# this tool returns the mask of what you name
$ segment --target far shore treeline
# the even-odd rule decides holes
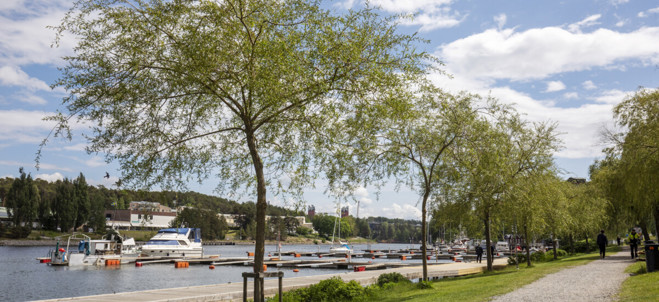
[[[99,233],[105,233],[106,227],[105,210],[128,209],[130,201],[141,201],[156,202],[172,208],[186,206],[171,224],[178,225],[185,223],[188,227],[201,227],[203,240],[225,239],[228,232],[233,229],[236,239],[252,240],[256,237],[255,204],[251,202],[240,203],[220,197],[207,195],[195,192],[150,191],[108,188],[102,185],[96,186],[88,185],[83,174],[72,180],[67,179],[51,182],[33,177],[21,169],[19,178],[0,178],[0,201],[12,212],[10,225],[0,224],[0,237],[15,238],[27,238],[33,229],[67,232],[74,230],[91,229]],[[398,242],[402,243],[417,242],[421,239],[420,221],[381,217],[356,218],[348,216],[341,219],[341,238],[359,237],[381,242]],[[307,218],[307,222],[311,222],[318,235],[313,235],[313,230],[307,227],[301,226],[294,216],[305,216],[303,212],[270,205],[267,214],[271,217],[268,222],[269,226],[266,231],[266,240],[276,240],[278,235],[284,241],[290,235],[322,240],[331,240],[336,216],[320,214]],[[218,213],[236,215],[235,227],[230,228],[222,217],[218,217]]]

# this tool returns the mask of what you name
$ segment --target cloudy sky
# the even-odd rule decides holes
[[[600,130],[612,125],[611,108],[640,87],[659,88],[659,2],[648,0],[515,1],[511,0],[466,1],[436,0],[372,0],[371,4],[380,6],[385,13],[415,14],[414,19],[405,19],[402,31],[417,31],[432,42],[422,47],[445,62],[445,69],[452,77],[437,75],[432,77],[440,86],[453,91],[465,90],[495,97],[503,102],[512,104],[531,121],[558,121],[564,148],[554,156],[565,177],[587,177],[587,167],[601,155]],[[63,63],[61,57],[70,53],[75,41],[70,38],[63,40],[58,48],[51,48],[55,33],[46,26],[57,25],[72,2],[67,0],[1,0],[0,5],[0,177],[17,177],[19,167],[23,167],[35,177],[50,180],[75,177],[82,171],[90,184],[110,186],[117,180],[116,164],[105,164],[102,155],[85,153],[84,142],[78,135],[73,141],[55,140],[47,144],[40,170],[36,171],[34,160],[39,143],[48,135],[53,125],[41,119],[57,110],[66,92],[60,88],[50,89]],[[419,197],[404,188],[399,192],[388,186],[377,199],[373,188],[362,188],[354,193],[355,198],[361,200],[360,216],[381,216],[405,218],[420,218]],[[306,193],[307,201],[322,212],[331,212],[335,202],[322,195],[322,186]],[[362,6],[361,1],[336,1],[327,4],[338,10]],[[215,184],[211,180],[202,185],[192,184],[191,189],[211,195]],[[284,204],[275,196],[269,196],[274,203]],[[110,179],[103,178],[106,171],[112,175]],[[351,203],[351,213],[355,213],[356,207]]]

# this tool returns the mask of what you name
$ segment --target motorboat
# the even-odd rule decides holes
[[[352,249],[349,247],[347,243],[340,241],[338,246],[331,246],[329,250],[331,254],[332,253],[344,253],[348,254],[352,253]]]
[[[199,228],[168,228],[159,230],[156,235],[151,238],[147,243],[142,246],[141,251],[141,256],[162,257],[175,257],[198,258],[203,257],[203,249],[202,245],[201,232]]]
[[[105,260],[113,259],[126,262],[129,258],[133,258],[139,256],[139,251],[133,238],[123,238],[117,232],[108,234],[105,239],[91,239],[88,235],[77,233],[67,236],[67,241],[66,246],[59,244],[63,237],[58,237],[55,249],[49,251],[48,256],[49,261],[48,264],[56,266],[104,265]]]

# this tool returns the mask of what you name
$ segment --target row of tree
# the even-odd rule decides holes
[[[262,272],[267,222],[267,192],[301,199],[303,190],[321,176],[328,180],[328,192],[341,197],[363,185],[379,186],[391,178],[420,192],[422,218],[421,233],[426,235],[428,211],[431,204],[457,204],[470,210],[483,227],[483,234],[490,245],[492,228],[512,210],[524,207],[524,195],[538,195],[553,202],[556,191],[552,154],[559,148],[554,123],[527,123],[511,108],[469,93],[450,94],[433,85],[427,76],[431,70],[441,72],[438,59],[420,50],[421,39],[415,34],[401,34],[398,29],[399,16],[384,17],[369,5],[340,15],[324,9],[320,2],[307,0],[194,2],[182,1],[113,1],[94,0],[78,2],[57,28],[59,33],[74,35],[78,44],[56,84],[71,93],[64,100],[63,112],[51,118],[59,123],[55,133],[69,137],[71,116],[89,121],[93,128],[89,150],[104,153],[117,160],[122,170],[124,183],[137,186],[183,187],[188,181],[219,177],[218,189],[234,192],[246,187],[256,198],[254,272]],[[542,217],[558,233],[564,217],[559,211]],[[425,236],[423,236],[423,279],[427,279]],[[548,182],[546,189],[525,190],[540,180]],[[260,282],[254,282],[256,293],[261,293]],[[528,218],[527,228],[536,220]],[[536,215],[532,210],[523,216]]]
[[[27,237],[34,226],[49,230],[57,230],[65,232],[84,226],[100,232],[105,231],[105,210],[116,209],[127,209],[130,201],[146,201],[159,202],[164,205],[179,206],[186,206],[216,213],[237,214],[241,223],[240,228],[244,230],[254,220],[255,212],[255,204],[251,202],[239,203],[222,198],[202,194],[194,192],[156,192],[110,189],[103,186],[96,187],[88,185],[82,172],[75,180],[64,179],[53,182],[38,179],[34,179],[21,168],[19,178],[6,178],[0,179],[0,199],[6,204],[13,226],[8,236],[20,238]],[[226,221],[224,224],[213,221],[213,226],[218,225],[223,227],[208,229],[206,235],[210,239],[224,238],[226,231]],[[268,207],[268,215],[280,216],[301,214],[278,206]],[[195,211],[193,216],[180,218],[184,221],[191,221],[190,217],[196,217],[209,218]]]

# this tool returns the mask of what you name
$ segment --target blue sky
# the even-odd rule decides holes
[[[445,62],[445,69],[453,78],[433,74],[432,79],[443,88],[453,91],[465,90],[498,98],[502,102],[512,104],[531,121],[554,121],[558,123],[564,148],[555,154],[556,163],[565,171],[564,177],[587,177],[588,165],[601,156],[602,144],[600,133],[604,127],[613,127],[611,109],[640,86],[659,88],[659,2],[647,0],[524,1],[374,0],[371,4],[380,6],[385,13],[415,14],[415,18],[403,20],[402,31],[417,32],[431,42],[423,48]],[[53,124],[41,119],[57,110],[66,91],[49,87],[58,76],[62,56],[73,53],[74,37],[65,37],[58,48],[51,48],[55,32],[45,27],[57,24],[71,4],[69,0],[46,0],[42,1],[4,0],[0,3],[0,177],[17,177],[19,167],[25,167],[33,176],[51,181],[65,177],[74,178],[82,171],[90,184],[110,186],[117,180],[117,164],[105,164],[102,154],[88,154],[84,151],[85,141],[79,136],[85,125],[77,125],[78,135],[71,141],[57,139],[50,142],[45,149],[40,170],[36,171],[34,160],[39,143],[47,136]],[[360,216],[381,216],[405,218],[420,218],[419,196],[404,188],[397,192],[391,186],[384,189],[378,200],[372,188],[361,188],[354,193],[355,198],[361,200]],[[309,189],[305,196],[309,204],[314,204],[319,212],[330,212],[335,206],[334,201],[322,194],[323,189],[321,184],[315,189]],[[217,180],[209,180],[203,184],[191,184],[189,189],[212,195]],[[328,2],[336,10],[362,6],[361,1]],[[268,196],[272,203],[286,205],[276,196]],[[110,179],[103,178],[106,171],[112,175]],[[351,204],[351,213],[356,212],[355,205]]]

